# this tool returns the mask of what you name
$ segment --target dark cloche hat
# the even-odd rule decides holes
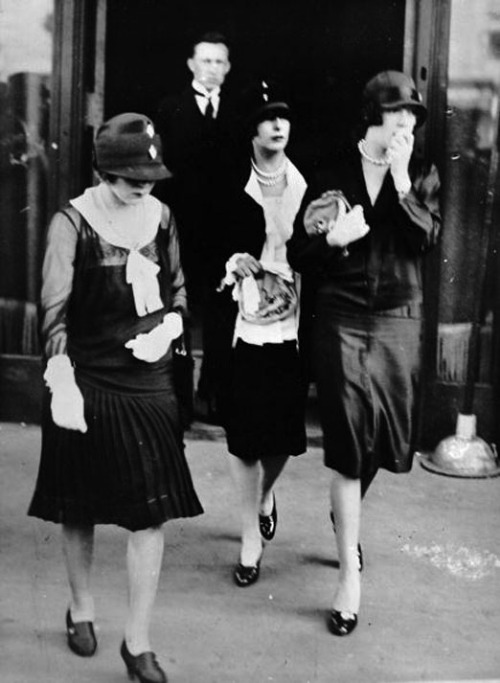
[[[101,125],[97,132],[94,144],[95,163],[99,171],[126,178],[142,181],[157,181],[171,176],[170,171],[163,165],[162,156],[161,141],[159,136],[155,131],[153,123],[149,118],[141,114],[133,113],[123,113],[112,118]]]
[[[242,103],[244,114],[247,124],[256,124],[273,116],[280,116],[287,119],[291,117],[290,107],[286,100],[287,99],[281,87],[273,81],[265,80],[261,80],[249,86],[243,94]]]
[[[413,110],[417,118],[417,126],[422,125],[427,117],[427,110],[418,91],[414,82],[410,77],[399,71],[388,70],[380,73],[373,77],[366,85],[363,94],[364,100],[373,102],[383,110],[389,111],[401,107],[407,107]]]

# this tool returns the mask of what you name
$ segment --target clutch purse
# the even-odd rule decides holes
[[[237,297],[242,318],[248,322],[260,325],[266,325],[287,318],[296,312],[298,298],[293,279],[288,279],[277,273],[264,269],[262,275],[256,278],[251,278],[249,283],[240,282],[237,286],[239,290]],[[251,292],[244,290],[249,284],[252,288]]]
[[[337,220],[351,210],[351,205],[341,191],[337,190],[330,190],[325,192],[318,198],[310,202],[305,211],[304,216],[304,226],[308,235],[315,235],[329,232],[335,228],[335,224]]]
[[[335,225],[338,219],[345,215],[352,208],[349,202],[341,190],[328,190],[318,198],[310,202],[305,211],[303,220],[305,229],[308,235],[312,236],[329,232],[335,229]],[[346,258],[349,254],[348,247],[342,248],[342,255]]]

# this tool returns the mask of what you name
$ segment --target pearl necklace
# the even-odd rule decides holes
[[[364,146],[366,142],[363,138],[358,143],[358,149],[362,157],[367,161],[372,164],[379,166],[389,166],[391,163],[386,154],[383,157],[377,158],[370,156],[366,151]]]
[[[288,159],[286,157],[283,162],[279,168],[275,171],[271,173],[268,173],[260,169],[255,163],[253,159],[251,161],[252,167],[257,177],[258,182],[266,186],[273,186],[279,183],[283,178],[286,172]]]

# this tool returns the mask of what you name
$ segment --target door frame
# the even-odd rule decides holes
[[[54,45],[50,123],[48,214],[52,214],[92,182],[92,143],[95,131],[103,120],[104,112],[107,0],[54,0]],[[406,0],[405,13],[404,70],[413,76],[429,110],[425,142],[416,141],[423,146],[424,153],[432,149],[434,154],[441,149],[442,131],[445,124],[443,99],[446,95],[446,70],[448,55],[447,27],[449,23],[450,0]],[[39,357],[1,356],[0,361],[0,419],[23,420],[29,422],[39,422],[41,390],[41,363]],[[428,311],[429,329],[426,351],[427,367],[434,366],[437,323],[437,311]],[[20,400],[19,415],[12,401],[12,395],[25,396],[30,400]],[[435,283],[438,271],[429,266],[429,279]]]

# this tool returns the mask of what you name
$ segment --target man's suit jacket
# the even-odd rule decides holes
[[[237,140],[238,113],[234,101],[224,88],[221,89],[218,113],[215,119],[207,121],[199,108],[192,88],[190,84],[180,95],[165,98],[160,104],[155,122],[162,139],[164,162],[173,174],[173,178],[165,182],[161,192],[161,199],[171,206],[178,221],[184,264],[188,272],[194,268],[205,268],[210,258],[210,252],[218,249],[221,204],[225,184],[239,155]]]

